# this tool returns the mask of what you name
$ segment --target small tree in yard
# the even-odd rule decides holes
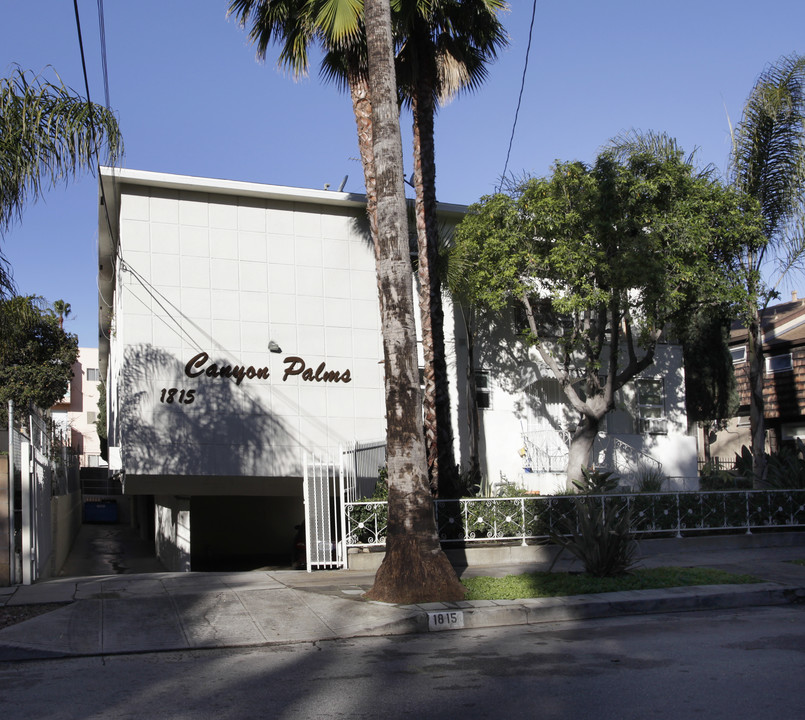
[[[526,344],[533,347],[558,381],[578,420],[571,433],[567,482],[581,481],[583,467],[588,466],[593,443],[607,413],[614,408],[616,392],[653,363],[657,344],[674,324],[683,327],[694,310],[710,304],[740,303],[743,292],[736,261],[738,250],[750,243],[759,246],[764,241],[755,202],[697,173],[670,141],[663,152],[626,153],[615,147],[603,151],[592,167],[579,162],[557,163],[550,178],[528,179],[511,192],[487,197],[473,207],[456,231],[457,251],[466,265],[464,295],[477,305],[500,311],[513,304],[522,305],[527,319]]]

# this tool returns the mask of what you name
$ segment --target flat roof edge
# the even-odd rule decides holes
[[[355,207],[362,207],[366,205],[366,198],[364,194],[283,186],[260,183],[191,176],[149,171],[115,168],[101,166],[100,172],[102,179],[119,181],[127,184],[166,188],[184,191],[246,196],[297,202]],[[445,214],[465,215],[468,207],[459,204],[438,203],[438,211]]]

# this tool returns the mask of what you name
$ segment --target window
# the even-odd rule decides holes
[[[88,382],[96,382],[100,381],[100,376],[99,369],[93,368],[88,368],[86,371],[86,378]]]
[[[732,360],[733,364],[740,364],[746,362],[746,345],[743,346],[730,348],[730,353]]]
[[[647,434],[667,434],[667,422],[665,413],[663,379],[638,379],[636,383],[638,410],[638,431]]]
[[[483,409],[487,409],[491,408],[491,393],[489,381],[489,373],[486,371],[475,371],[476,399],[478,408]]]
[[[792,355],[789,353],[767,357],[766,360],[766,372],[773,373],[783,372],[792,370]]]

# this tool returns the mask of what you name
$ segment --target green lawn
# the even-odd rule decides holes
[[[757,583],[761,581],[749,575],[737,575],[714,569],[702,568],[664,567],[665,568],[639,569],[622,577],[599,578],[583,573],[541,572],[507,576],[500,578],[482,576],[462,579],[462,583],[469,589],[465,600],[538,598],[642,589],[651,589],[697,585]]]

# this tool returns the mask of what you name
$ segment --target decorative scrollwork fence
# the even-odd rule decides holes
[[[766,490],[699,492],[641,493],[576,496],[481,498],[433,501],[439,535],[443,543],[472,543],[476,542],[546,540],[555,529],[561,532],[572,519],[577,500],[581,497],[603,504],[605,514],[630,511],[632,531],[637,535],[678,535],[729,530],[750,532],[763,528],[805,528],[805,490]],[[384,546],[387,521],[387,503],[376,501],[346,502],[346,547]]]

